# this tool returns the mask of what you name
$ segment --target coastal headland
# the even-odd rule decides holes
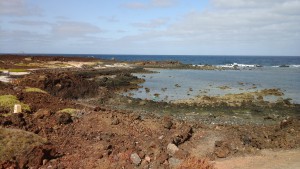
[[[220,96],[201,96],[190,99],[183,99],[170,102],[135,98],[122,94],[129,91],[142,88],[145,80],[134,75],[134,73],[156,73],[154,68],[167,69],[196,69],[200,71],[225,69],[209,65],[199,66],[188,65],[175,61],[155,61],[125,62],[92,58],[49,56],[13,55],[2,54],[0,58],[0,168],[134,168],[189,168],[193,169],[268,168],[296,168],[300,166],[300,118],[299,113],[300,105],[292,103],[289,99],[281,98],[284,94],[280,89],[267,89]],[[280,97],[276,102],[269,102],[262,98],[272,96]],[[21,105],[21,112],[14,113],[15,105]],[[227,90],[231,86],[220,86],[220,90]],[[173,85],[179,88],[178,84]]]

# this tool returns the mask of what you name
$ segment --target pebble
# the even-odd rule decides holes
[[[151,158],[148,156],[146,156],[145,159],[149,164],[151,162]]]
[[[140,105],[142,106],[147,104],[146,101],[140,101],[139,104]]]
[[[46,159],[44,159],[42,162],[43,166],[44,165],[49,161]]]
[[[157,138],[160,140],[164,138],[165,137],[162,135]]]
[[[133,164],[138,165],[141,163],[141,159],[138,155],[137,153],[132,153],[134,154],[131,154],[130,158]]]
[[[167,145],[167,150],[168,154],[173,155],[180,149],[174,144],[170,143]]]
[[[171,120],[167,120],[166,122],[165,120],[164,127],[165,128],[170,130],[172,128],[173,124]]]
[[[120,122],[118,118],[114,118],[111,123],[113,125],[118,125]]]

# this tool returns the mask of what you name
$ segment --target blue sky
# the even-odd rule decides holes
[[[300,56],[300,0],[176,0],[91,0],[87,1],[71,0],[0,0],[0,53],[73,53],[79,54],[83,53],[96,54],[162,54],[195,55],[293,55]]]

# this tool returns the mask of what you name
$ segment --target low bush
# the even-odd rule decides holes
[[[4,128],[0,127],[0,162],[2,161],[11,160],[12,158],[27,152],[28,151],[37,146],[42,145],[47,142],[47,140],[33,133],[21,130],[16,129]]]
[[[23,91],[28,92],[35,92],[40,93],[49,94],[47,92],[41,89],[37,88],[27,88]]]
[[[20,104],[22,108],[23,113],[24,112],[26,112],[30,111],[30,109],[29,105],[22,103],[18,100],[16,96],[10,95],[0,95],[0,112],[12,113],[14,108],[15,103],[16,104]]]
[[[76,109],[70,108],[67,108],[63,109],[57,112],[63,113],[67,113],[71,115],[72,116],[73,116],[80,110]]]

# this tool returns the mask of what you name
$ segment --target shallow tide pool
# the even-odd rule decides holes
[[[258,68],[250,70],[227,70],[223,71],[213,70],[206,71],[200,70],[169,70],[155,69],[159,73],[149,74],[134,74],[137,76],[146,80],[146,82],[140,85],[144,87],[137,90],[130,91],[124,94],[132,96],[130,97],[160,101],[171,101],[181,99],[186,99],[204,95],[213,96],[223,95],[231,93],[240,93],[260,90],[262,89],[279,88],[285,94],[282,98],[291,98],[293,103],[300,103],[300,68],[279,68],[266,67],[262,68]]]

